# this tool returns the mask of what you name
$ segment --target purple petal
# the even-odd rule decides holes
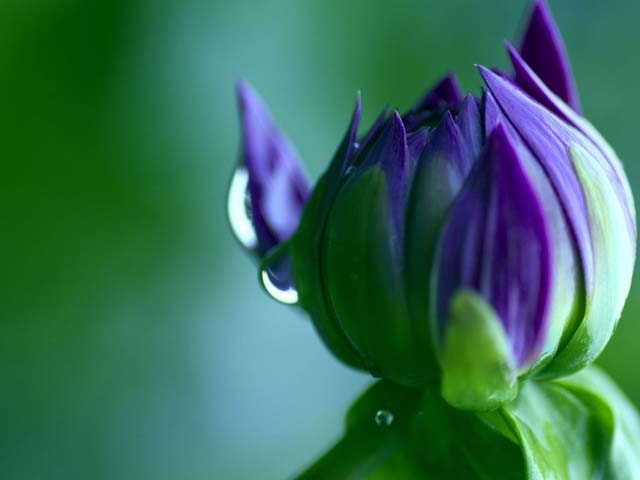
[[[475,159],[479,155],[482,145],[482,124],[477,100],[473,95],[469,94],[465,98],[456,117],[456,123],[460,130],[465,141],[469,147],[472,155]]]
[[[549,88],[576,111],[580,112],[580,107],[577,90],[572,74],[568,57],[559,31],[553,20],[551,13],[545,0],[535,0],[525,32],[522,39],[520,51],[523,58],[532,68]],[[520,81],[516,71],[516,82]]]
[[[430,88],[416,104],[413,110],[416,111],[442,109],[457,109],[462,99],[461,90],[455,74],[449,73],[434,86]]]
[[[328,200],[332,200],[332,196],[335,192],[341,179],[352,164],[355,158],[358,147],[356,140],[360,121],[362,108],[361,93],[358,91],[354,110],[349,125],[341,143],[338,148],[326,173],[331,192],[331,198]]]
[[[280,132],[274,124],[266,106],[254,89],[245,80],[240,80],[237,85],[237,91],[242,133],[242,151],[241,164],[245,167],[248,174],[248,183],[253,227],[257,238],[256,252],[262,258],[270,249],[288,239],[296,229],[305,203],[309,195],[309,187],[300,167],[298,157],[292,145]]]
[[[516,50],[508,43],[505,44],[514,69],[514,77],[515,83],[533,98],[541,104],[564,119],[568,120],[559,103],[552,98],[548,93],[549,89],[540,78],[524,60]]]
[[[447,112],[435,130],[430,136],[428,143],[424,149],[420,159],[420,163],[426,163],[434,161],[442,161],[448,164],[447,170],[451,173],[451,177],[448,181],[460,182],[465,178],[473,162],[474,158],[464,134],[454,120],[450,112]],[[448,180],[441,179],[442,183]]]
[[[450,300],[456,291],[462,288],[474,289],[494,308],[504,327],[511,344],[515,360],[521,368],[534,359],[542,345],[547,327],[551,274],[551,244],[540,201],[504,128],[498,124],[493,130],[482,155],[474,167],[460,195],[452,207],[441,236],[437,270],[437,309],[440,331],[444,331]]]
[[[369,130],[362,139],[359,143],[358,148],[360,152],[364,151],[371,145],[372,141],[375,141],[381,132],[384,125],[388,107],[384,107],[382,111],[378,116]]]
[[[422,153],[429,139],[429,131],[425,128],[421,128],[407,135],[408,152],[410,164],[410,170],[413,172]]]
[[[586,137],[533,100],[516,86],[506,81],[483,67],[479,67],[480,72],[502,112],[508,119],[524,142],[541,164],[561,202],[574,240],[578,249],[586,284],[589,290],[593,279],[593,254],[588,216],[583,193],[567,151],[568,146],[573,142],[583,145],[591,143]],[[592,144],[589,150],[594,150]]]
[[[504,115],[490,91],[486,91],[484,100],[485,128],[489,135],[496,128],[503,128],[507,133],[512,146],[516,149],[522,165],[541,202],[550,232],[550,236],[553,246],[553,291],[550,310],[552,312],[547,330],[544,346],[539,352],[538,361],[542,362],[556,351],[565,332],[575,328],[576,316],[576,305],[582,301],[577,293],[582,283],[578,266],[580,261],[559,199],[540,163],[525,145],[521,137],[510,122]]]
[[[398,112],[394,110],[384,129],[364,160],[360,172],[377,165],[384,171],[387,178],[391,209],[397,231],[401,233],[407,188],[408,158],[408,148],[406,134],[403,122]]]
[[[485,138],[488,138],[493,130],[499,125],[506,130],[512,142],[520,137],[513,126],[501,110],[496,101],[491,91],[485,91],[484,96],[484,130],[486,133]]]
[[[534,99],[584,134],[605,157],[610,167],[615,173],[614,183],[621,203],[624,207],[630,233],[635,237],[635,214],[632,194],[622,166],[611,148],[594,127],[587,121],[577,114],[552,92],[548,88],[530,67],[511,46],[507,45],[508,50],[515,72],[520,87]]]
[[[403,117],[405,127],[409,131],[422,124],[437,117],[445,110],[457,110],[462,100],[462,94],[455,74],[448,74],[443,78],[434,86],[429,89]]]

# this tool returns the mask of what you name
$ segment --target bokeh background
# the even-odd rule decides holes
[[[237,155],[238,133],[233,80],[246,75],[268,101],[278,122],[298,146],[312,179],[320,175],[344,130],[358,89],[363,90],[365,126],[387,102],[403,109],[446,70],[457,70],[465,90],[477,90],[481,82],[472,64],[506,66],[502,39],[515,39],[526,1],[344,0],[303,1],[299,0],[156,0],[3,0],[0,4],[0,108],[2,284],[0,290],[0,476],[4,479],[280,479],[297,472],[339,437],[344,410],[371,379],[342,367],[325,351],[305,317],[270,300],[258,287],[256,270],[231,237],[225,218],[225,189]],[[640,192],[637,82],[640,74],[640,1],[558,0],[550,2],[570,51],[585,111],[625,159],[631,184]],[[600,361],[640,406],[638,363],[640,359],[640,285],[636,280],[617,334]]]

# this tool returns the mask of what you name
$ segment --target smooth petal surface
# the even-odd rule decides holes
[[[530,15],[522,40],[520,50],[522,57],[533,69],[548,87],[576,111],[580,111],[579,99],[572,73],[568,56],[561,36],[545,0],[535,0]],[[517,71],[516,73],[516,82],[520,81]]]
[[[632,219],[626,200],[627,196],[620,182],[619,171],[595,144],[580,130],[569,124],[524,93],[521,89],[487,70],[480,67],[481,73],[502,111],[545,170],[564,210],[568,224],[579,253],[586,295],[585,315],[570,344],[581,347],[572,349],[572,355],[559,355],[547,368],[548,373],[559,374],[578,369],[593,361],[603,349],[609,338],[604,332],[612,331],[629,289],[623,287],[630,282],[631,270],[626,267],[615,270],[616,279],[604,276],[614,271],[606,265],[613,258],[619,259],[621,254],[629,260],[618,263],[632,264],[635,258],[635,223]],[[604,215],[617,219],[619,215],[623,215],[625,228],[616,230],[616,235],[609,238],[609,242],[599,242],[592,237],[595,232],[602,229],[588,204],[589,193],[585,190],[584,178],[577,176],[576,164],[569,153],[569,149],[578,146],[589,166],[584,168],[588,171],[601,173],[593,178],[594,187],[607,191],[607,202],[597,207],[608,209]],[[623,289],[613,295],[607,293],[610,284],[620,285]]]
[[[516,365],[521,368],[532,362],[542,346],[547,328],[547,317],[550,298],[552,246],[541,203],[504,129],[498,125],[492,132],[484,151],[452,208],[442,232],[437,260],[436,287],[438,330],[442,333],[446,331],[451,299],[459,289],[469,289],[477,292],[495,311],[509,339]]]
[[[580,261],[558,197],[541,165],[533,155],[497,104],[491,92],[487,90],[484,101],[485,129],[489,134],[497,127],[504,128],[508,134],[509,140],[514,147],[525,171],[541,202],[553,247],[552,252],[553,258],[551,263],[553,271],[551,288],[552,296],[549,311],[549,323],[544,344],[535,363],[531,367],[530,373],[538,372],[546,365],[559,348],[575,331],[584,313],[583,283],[580,267]]]
[[[593,254],[590,230],[585,201],[579,182],[567,153],[567,148],[572,139],[579,138],[583,143],[585,139],[578,132],[525,94],[521,89],[483,67],[479,67],[480,72],[498,106],[511,125],[543,167],[563,207],[575,243],[579,253],[586,285],[591,285],[593,278]]]
[[[297,154],[288,140],[279,132],[262,100],[252,87],[245,81],[239,81],[237,86],[238,100],[241,120],[242,140],[241,166],[247,174],[247,184],[249,217],[255,233],[253,240],[234,228],[236,234],[245,247],[256,252],[259,257],[263,257],[270,249],[288,239],[297,228],[304,206],[309,194],[309,188],[300,167]],[[234,227],[234,218],[231,222]]]

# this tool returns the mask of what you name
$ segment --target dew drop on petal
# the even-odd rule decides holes
[[[298,292],[293,286],[289,285],[285,287],[279,285],[272,272],[268,268],[261,271],[261,281],[265,289],[270,296],[277,301],[289,305],[298,303]]]
[[[249,177],[248,171],[245,167],[239,166],[234,173],[230,184],[227,202],[227,212],[230,224],[234,234],[243,247],[250,251],[254,250],[257,246],[258,242],[257,234],[253,225],[250,213],[251,209],[250,200],[248,191]]]
[[[264,288],[269,295],[278,302],[290,305],[298,303],[298,293],[294,286],[292,278],[291,263],[288,246],[286,242],[268,253],[261,266],[260,279]]]

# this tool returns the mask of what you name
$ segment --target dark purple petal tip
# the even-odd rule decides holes
[[[257,244],[254,248],[259,257],[263,256],[272,248],[289,238],[297,227],[305,203],[309,194],[309,187],[299,164],[298,156],[294,148],[276,127],[266,106],[261,98],[248,82],[242,79],[237,82],[237,92],[242,136],[241,167],[246,169],[252,222]]]
[[[422,153],[420,162],[426,164],[433,161],[443,161],[447,163],[452,174],[456,176],[460,181],[465,178],[474,160],[473,153],[466,141],[465,136],[454,119],[450,111],[447,111],[436,128],[430,136],[429,141]]]
[[[482,144],[482,124],[478,100],[472,94],[468,94],[464,99],[455,120],[474,158],[479,154]]]
[[[449,73],[440,80],[422,96],[404,117],[407,129],[411,130],[422,122],[430,120],[432,116],[446,110],[458,110],[462,101],[462,93],[457,78],[454,73]]]
[[[577,89],[573,77],[567,53],[560,33],[554,21],[546,0],[535,0],[521,41],[520,52],[523,59],[538,75],[546,85],[576,111],[580,112],[580,107]],[[516,73],[516,82],[518,78]]]
[[[502,323],[511,344],[514,357],[520,367],[524,367],[535,358],[542,345],[546,331],[550,294],[551,272],[551,243],[541,204],[506,129],[499,123],[490,134],[487,145],[453,206],[441,237],[439,259],[437,269],[437,309],[440,331],[443,331],[451,297],[461,288],[473,289],[495,310]]]
[[[364,160],[361,169],[363,171],[375,165],[379,166],[385,174],[387,179],[388,191],[395,223],[399,232],[404,208],[409,154],[406,131],[402,119],[397,111],[393,111],[382,132]]]

